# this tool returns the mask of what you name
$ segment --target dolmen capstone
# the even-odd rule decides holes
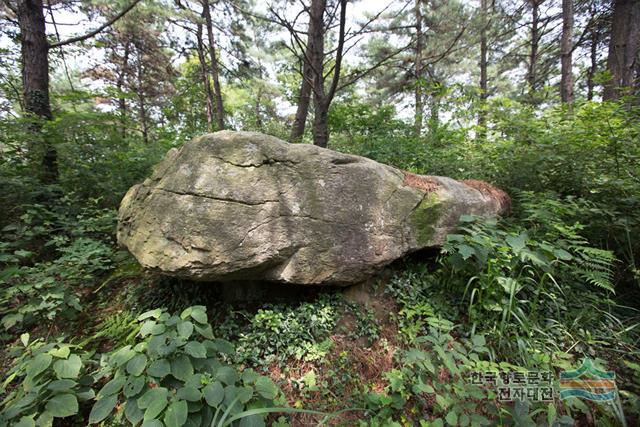
[[[346,285],[361,282],[395,260],[417,250],[441,245],[447,234],[453,231],[463,214],[494,216],[508,210],[509,198],[505,193],[481,181],[462,182],[447,177],[415,175],[366,158],[341,153],[307,144],[291,144],[262,133],[221,131],[194,139],[180,148],[169,151],[150,177],[127,192],[119,208],[117,237],[119,243],[130,251],[143,267],[169,276],[208,282],[267,281],[306,285]]]

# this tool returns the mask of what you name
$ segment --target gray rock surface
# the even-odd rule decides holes
[[[290,144],[273,137],[257,133],[222,131],[194,139],[181,148],[170,150],[149,179],[129,189],[123,200],[119,212],[118,241],[130,251],[144,267],[167,275],[203,281],[263,280],[312,285],[346,285],[362,281],[385,265],[413,251],[442,244],[445,237],[457,224],[461,214],[495,215],[507,210],[508,198],[503,192],[479,181],[465,183],[444,177],[413,175],[369,159],[304,144]]]

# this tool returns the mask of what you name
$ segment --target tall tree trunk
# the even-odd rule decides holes
[[[327,147],[328,143],[328,105],[326,101],[326,97],[324,85],[324,18],[324,14],[326,7],[326,0],[312,0],[309,13],[310,17],[308,40],[308,44],[310,65],[313,75],[312,84],[312,88],[314,95],[314,109],[313,136],[314,144],[323,147]]]
[[[587,74],[587,98],[589,101],[593,100],[595,81],[594,81],[597,70],[597,52],[599,41],[599,34],[598,25],[595,19],[592,19],[590,23],[590,65]],[[591,15],[595,17],[595,7],[591,6],[590,11]]]
[[[487,17],[488,13],[488,0],[481,0],[481,12],[480,49],[480,60],[479,64],[480,70],[480,109],[478,113],[478,141],[482,142],[482,141],[486,140],[487,126],[487,118],[486,101],[488,97],[488,82],[487,71],[488,61],[487,32],[488,21]]]
[[[573,88],[572,63],[572,49],[573,23],[574,19],[573,12],[573,0],[562,0],[562,16],[563,22],[561,44],[561,80],[560,89],[562,103],[572,104],[574,99]]]
[[[213,26],[210,11],[209,1],[206,0],[202,3],[203,7],[203,14],[205,18],[209,48],[210,60],[210,70],[213,82],[213,86],[215,98],[216,114],[216,123],[219,130],[224,129],[224,112],[219,77],[219,65],[216,56],[216,48],[215,39],[213,33]]]
[[[261,106],[262,98],[262,85],[258,84],[255,103],[255,107],[256,125],[257,130],[262,131],[263,129],[263,124],[261,116],[261,110],[262,104]]]
[[[414,10],[416,29],[415,67],[415,103],[414,126],[414,132],[415,136],[419,137],[421,133],[423,125],[424,105],[424,88],[422,59],[423,53],[423,42],[422,25],[421,0],[415,0]]]
[[[148,123],[148,118],[145,95],[143,85],[144,87],[144,75],[143,58],[142,60],[143,53],[140,47],[136,45],[137,61],[136,74],[137,82],[136,86],[138,98],[139,118],[142,127],[141,131],[144,143],[148,144],[149,140]]]
[[[631,89],[635,87],[635,69],[640,51],[640,0],[615,0],[609,49],[607,61],[607,66],[612,78],[604,85],[603,100],[614,100],[625,94]]]
[[[42,183],[49,184],[57,182],[58,178],[57,151],[42,133],[42,121],[52,119],[49,95],[48,54],[48,45],[45,30],[45,23],[43,11],[43,5],[41,0],[19,0],[17,6],[17,14],[20,30],[24,107],[26,112],[35,119],[30,126],[32,140],[30,150],[34,150],[40,146],[43,152],[42,163],[42,168],[40,176]]]
[[[305,56],[303,59],[302,68],[302,78],[295,117],[292,127],[290,138],[290,142],[295,143],[301,141],[305,129],[311,98],[312,87],[311,82],[313,78],[313,74],[312,69],[307,60],[310,56],[310,49],[308,44],[307,46]],[[312,23],[310,20],[309,27],[309,33],[316,31],[312,27]]]
[[[527,79],[530,97],[533,98],[537,84],[537,67],[539,44],[540,35],[539,34],[539,7],[542,2],[541,0],[531,0],[532,10],[532,19],[530,47],[529,62],[528,66]]]
[[[210,133],[213,129],[214,103],[213,94],[208,74],[203,42],[202,35],[202,24],[198,23],[196,32],[197,44],[197,51],[200,67],[200,71],[206,98],[207,129]]]
[[[124,49],[122,63],[118,75],[116,85],[118,93],[118,110],[119,114],[122,139],[126,138],[127,124],[127,105],[125,96],[123,95],[128,66],[130,51],[130,42],[127,40],[124,45]]]

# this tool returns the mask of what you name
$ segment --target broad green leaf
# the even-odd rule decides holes
[[[74,381],[70,379],[63,379],[59,380],[55,380],[48,384],[47,388],[50,390],[59,392],[60,391],[68,391],[74,387],[77,383]]]
[[[568,261],[572,259],[573,259],[573,257],[570,253],[563,249],[557,249],[553,251],[553,254],[559,259],[564,261]]]
[[[112,357],[111,361],[118,367],[123,365],[126,363],[138,353],[132,350],[130,344],[121,349],[116,352]]]
[[[191,402],[195,402],[200,401],[202,395],[201,394],[200,390],[194,387],[189,387],[185,386],[177,390],[177,397],[182,400],[190,401]]]
[[[144,376],[130,376],[125,384],[123,388],[123,392],[126,397],[132,397],[137,395],[143,388],[146,383],[146,380]]]
[[[67,359],[70,353],[70,348],[68,345],[64,345],[64,346],[50,350],[49,353],[50,354],[54,357],[63,359]]]
[[[510,235],[505,238],[506,241],[516,254],[526,247],[527,233],[522,233],[517,236]]]
[[[238,387],[238,394],[239,402],[243,404],[247,403],[253,396],[253,388],[249,386]]]
[[[188,307],[180,314],[180,318],[183,320],[187,319],[191,314],[193,310],[193,308],[192,307]]]
[[[35,421],[33,418],[34,415],[33,415],[29,417],[23,416],[18,423],[14,424],[13,423],[13,427],[34,427],[36,426]]]
[[[264,427],[265,423],[263,417],[259,415],[255,414],[251,415],[242,417],[240,421],[239,427]]]
[[[89,416],[89,424],[97,423],[103,420],[109,416],[115,407],[117,403],[117,395],[114,394],[101,398],[97,400],[92,409]]]
[[[156,324],[157,323],[153,320],[147,320],[142,326],[139,332],[140,336],[145,337],[151,334],[153,328]]]
[[[224,399],[224,388],[220,382],[216,381],[216,382],[208,384],[203,390],[204,397],[208,405],[216,409]]]
[[[257,393],[258,393],[265,398],[271,400],[276,397],[278,392],[278,388],[275,384],[270,378],[264,376],[260,376],[256,381],[255,385]]]
[[[50,365],[52,361],[52,356],[48,354],[39,354],[33,358],[28,364],[26,368],[26,372],[29,377],[34,377],[46,370]]]
[[[137,425],[143,418],[143,414],[142,410],[138,406],[136,400],[132,399],[127,401],[125,408],[125,416],[133,425]]]
[[[171,374],[176,378],[180,380],[185,381],[194,374],[194,370],[191,361],[188,356],[184,355],[180,355],[171,361]]]
[[[82,366],[82,362],[79,356],[72,353],[67,359],[57,360],[53,365],[56,375],[59,379],[70,378],[74,379],[78,378],[80,370]]]
[[[198,310],[194,309],[191,313],[190,316],[199,323],[202,324],[207,324],[208,320],[207,315],[205,310],[199,309]]]
[[[207,324],[202,327],[197,325],[193,325],[195,326],[195,330],[203,337],[209,339],[214,339],[212,328],[210,324]]]
[[[128,373],[134,376],[138,376],[143,373],[147,363],[147,357],[143,354],[138,354],[132,358],[126,365],[126,369]]]
[[[23,314],[19,313],[12,313],[5,315],[2,319],[2,323],[5,329],[9,329],[16,325],[17,324],[23,321],[24,317]]]
[[[144,414],[143,419],[148,420],[157,418],[165,408],[168,402],[167,402],[166,395],[163,397],[159,397],[151,401],[147,407]]]
[[[475,249],[472,247],[464,244],[462,245],[457,246],[457,249],[460,254],[464,260],[466,260],[475,254]]]
[[[154,335],[158,335],[162,334],[166,331],[166,327],[164,324],[160,323],[155,325],[151,328],[151,334]]]
[[[187,419],[188,411],[188,406],[186,401],[175,401],[168,407],[164,417],[164,423],[166,427],[179,427],[183,426]]]
[[[54,417],[61,418],[77,414],[79,408],[77,399],[75,395],[71,394],[60,394],[54,396],[48,400],[45,406],[46,411],[50,413]]]
[[[116,394],[121,390],[125,382],[125,378],[121,376],[122,377],[115,378],[108,382],[98,393],[97,397],[100,398],[111,395]]]
[[[233,355],[234,351],[234,347],[233,346],[229,341],[222,339],[217,339],[212,342],[212,347],[216,349],[219,353],[227,355]]]
[[[42,411],[36,419],[36,425],[39,427],[51,427],[53,423],[53,418],[52,414],[47,411]]]
[[[158,319],[162,313],[162,309],[156,309],[145,312],[138,317],[139,322],[140,321],[145,320],[151,318],[153,318]]]
[[[138,400],[138,405],[140,409],[146,409],[151,405],[153,401],[161,400],[166,401],[168,394],[168,390],[162,387],[158,387],[149,390],[141,396]]]
[[[195,358],[200,358],[198,359],[206,358],[206,350],[205,346],[201,343],[196,341],[191,341],[186,344],[185,348],[185,352]]]
[[[235,369],[229,366],[221,366],[216,372],[215,378],[225,384],[230,385],[234,384],[238,379],[238,375]]]
[[[147,373],[152,376],[158,378],[163,378],[168,375],[171,371],[171,367],[169,362],[165,359],[160,359],[151,363],[151,364],[147,370]]]
[[[164,425],[161,420],[153,419],[151,420],[146,420],[142,423],[141,427],[164,427]]]
[[[30,334],[28,333],[24,333],[20,335],[21,344],[22,343],[25,347],[28,345],[30,337]],[[27,417],[22,417],[25,418]]]
[[[472,342],[474,346],[478,347],[485,346],[486,344],[486,340],[484,336],[482,335],[474,335],[472,338]]]
[[[242,372],[242,381],[246,384],[254,383],[260,376],[260,374],[254,370],[250,368],[246,369]]]
[[[177,329],[179,336],[180,336],[186,340],[192,335],[194,328],[194,324],[189,321],[183,321],[179,323],[178,322]]]
[[[451,411],[449,412],[448,412],[445,418],[446,422],[450,425],[452,426],[456,426],[458,423],[458,416],[456,412],[455,411]]]

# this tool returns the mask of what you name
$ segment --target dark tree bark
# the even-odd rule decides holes
[[[312,0],[309,12],[310,16],[308,45],[310,66],[313,74],[312,85],[312,89],[314,93],[314,105],[313,138],[314,144],[322,147],[326,147],[328,143],[328,105],[326,102],[326,97],[324,85],[324,72],[323,68],[324,58],[324,15],[326,7],[326,0]]]
[[[55,183],[58,179],[57,152],[55,148],[42,133],[42,125],[44,120],[52,120],[52,115],[49,98],[48,51],[49,47],[46,37],[42,0],[19,0],[17,7],[17,14],[20,30],[21,49],[22,61],[23,101],[25,110],[34,119],[30,125],[32,139],[30,149],[35,149],[39,145],[43,152],[41,180],[45,184]]]
[[[593,100],[595,83],[595,77],[598,66],[598,47],[600,40],[600,31],[596,19],[593,17],[589,24],[590,42],[590,65],[587,74],[587,100]],[[591,15],[595,16],[596,12],[595,7],[591,5],[590,10]]]
[[[529,60],[527,76],[527,80],[530,96],[533,96],[537,86],[537,67],[539,46],[540,34],[539,23],[540,25],[539,11],[539,7],[542,2],[541,0],[531,0],[532,11],[531,32]]]
[[[202,36],[202,24],[198,23],[196,32],[197,44],[197,51],[200,67],[201,76],[206,97],[207,115],[207,129],[209,132],[213,130],[214,110],[214,98],[209,78],[209,74],[207,71],[206,56],[205,54]]]
[[[295,143],[300,142],[304,133],[311,99],[311,94],[312,90],[311,83],[313,79],[313,72],[307,58],[309,58],[311,54],[309,47],[307,44],[307,49],[302,62],[302,78],[295,118],[292,127],[290,138],[290,142]],[[309,26],[309,33],[313,33],[317,30],[311,27],[316,24],[310,21]]]
[[[310,64],[314,75],[312,88],[314,96],[314,113],[313,135],[314,145],[327,148],[329,138],[328,121],[329,108],[337,89],[340,76],[345,35],[346,13],[347,0],[340,0],[340,18],[338,40],[331,84],[327,92],[325,89],[324,56],[324,33],[323,18],[326,6],[326,0],[312,0],[310,11],[310,19],[315,21],[315,27],[321,30],[309,34],[311,46],[311,59]]]
[[[572,104],[574,99],[573,88],[572,63],[572,54],[573,48],[572,43],[574,14],[573,13],[573,0],[562,0],[562,18],[563,22],[561,44],[561,79],[560,90],[562,103]]]
[[[421,0],[415,0],[414,10],[416,34],[415,57],[415,87],[414,91],[415,101],[414,128],[414,132],[415,136],[420,137],[423,125],[424,108],[423,67],[422,61],[423,55],[423,42],[422,21]]]
[[[141,126],[141,133],[145,144],[148,144],[149,140],[149,134],[148,117],[146,105],[145,91],[142,86],[144,85],[144,77],[143,54],[141,47],[136,45],[137,61],[136,73],[137,83],[137,87],[139,114],[139,118]]]
[[[636,65],[639,60],[638,56],[640,52],[640,0],[615,0],[609,49],[607,61],[607,67],[611,75],[611,80],[604,85],[603,100],[615,100],[626,94],[636,86],[635,81]]]
[[[49,99],[48,52],[50,48],[61,47],[75,42],[82,41],[94,36],[112,24],[123,16],[141,0],[134,0],[118,14],[96,29],[83,35],[49,44],[47,40],[42,0],[18,0],[15,11],[20,29],[22,75],[23,85],[23,100],[25,112],[35,119],[31,124],[32,140],[30,149],[41,148],[43,152],[41,174],[41,180],[45,185],[57,182],[59,175],[57,161],[57,152],[55,146],[48,141],[42,132],[42,122],[53,118]]]
[[[127,124],[127,106],[126,99],[123,95],[125,81],[129,64],[130,46],[130,42],[127,40],[124,45],[124,49],[122,63],[118,75],[116,86],[118,93],[118,107],[121,129],[121,134],[123,138],[126,138]]]
[[[482,141],[486,140],[487,113],[486,108],[486,101],[488,97],[488,77],[487,73],[488,61],[487,31],[488,21],[488,0],[481,0],[481,8],[480,51],[480,59],[479,63],[480,73],[480,109],[478,113],[478,141],[482,142]]]
[[[225,116],[219,79],[219,65],[216,56],[216,45],[213,30],[213,25],[210,10],[209,0],[206,0],[202,3],[203,7],[203,15],[205,18],[209,48],[210,60],[210,71],[213,82],[213,88],[215,100],[216,112],[216,123],[219,130],[224,129],[224,116]]]

